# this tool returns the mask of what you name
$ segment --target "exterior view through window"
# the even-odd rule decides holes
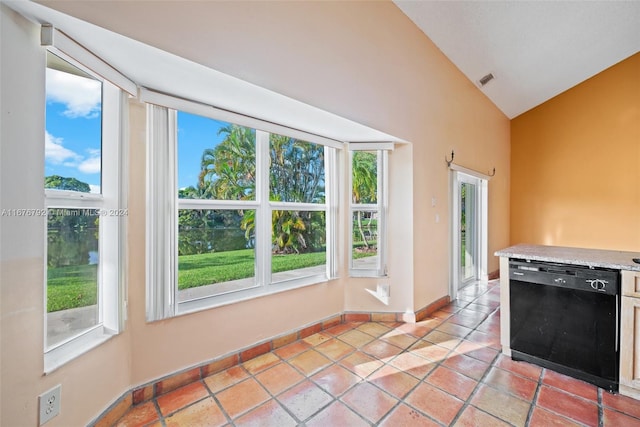
[[[47,193],[46,316],[47,320],[46,347],[50,348],[62,343],[99,324],[99,269],[100,259],[99,240],[100,216],[98,210],[101,190],[102,112],[102,83],[74,66],[54,55],[49,53],[46,76],[45,186]],[[79,193],[93,193],[96,197],[80,198]]]
[[[378,266],[378,228],[379,218],[378,189],[378,151],[353,151],[351,164],[352,177],[352,270],[376,270]]]
[[[178,303],[237,291],[326,272],[326,213],[324,188],[325,150],[323,146],[179,111],[177,117],[178,270]]]

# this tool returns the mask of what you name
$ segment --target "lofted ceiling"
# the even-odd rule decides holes
[[[640,1],[451,1],[393,0],[396,4],[438,47],[507,117],[513,118],[563,92],[624,59],[640,51]],[[482,87],[478,82],[490,72],[495,78]]]

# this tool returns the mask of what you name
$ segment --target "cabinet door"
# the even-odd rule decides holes
[[[622,283],[621,285],[622,289],[622,295],[631,297],[640,298],[640,272],[631,271],[627,271],[623,270],[621,273]]]
[[[632,394],[635,398],[640,392],[640,298],[622,296],[621,313],[620,354],[620,382],[621,386],[620,391],[624,394]]]

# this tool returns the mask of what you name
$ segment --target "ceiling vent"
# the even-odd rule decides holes
[[[491,73],[489,73],[481,78],[478,82],[480,86],[480,87],[484,87],[487,84],[494,79],[494,75]]]

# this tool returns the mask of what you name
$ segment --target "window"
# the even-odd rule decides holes
[[[351,191],[350,222],[351,233],[350,272],[352,276],[361,277],[377,277],[386,275],[385,243],[386,197],[386,167],[388,154],[386,150],[377,150],[373,151],[351,151],[350,162]]]
[[[45,187],[46,227],[46,303],[45,366],[48,371],[120,330],[121,268],[121,224],[127,212],[121,203],[120,180],[120,120],[122,101],[120,90],[107,81],[102,81],[81,65],[59,53],[48,52],[46,76]]]
[[[149,247],[148,270],[148,283],[148,320],[155,320],[191,311],[327,280],[334,276],[335,265],[331,239],[335,222],[330,187],[335,167],[335,149],[326,146],[273,132],[268,132],[187,112],[151,105],[148,109],[150,128],[148,156],[149,168],[148,184],[151,193],[160,195],[149,211]],[[161,251],[162,241],[175,250],[169,253]],[[161,224],[175,224],[175,234]],[[167,212],[159,207],[169,205]],[[164,164],[171,169],[160,168]]]

